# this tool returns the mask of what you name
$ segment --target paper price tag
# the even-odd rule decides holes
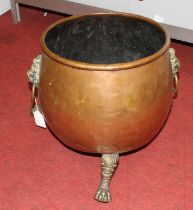
[[[46,128],[46,125],[44,117],[39,108],[36,106],[35,109],[34,107],[32,111],[33,113],[36,125],[43,128]]]

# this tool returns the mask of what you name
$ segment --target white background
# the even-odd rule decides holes
[[[0,15],[1,15],[6,12],[10,9],[10,1],[8,0],[0,0]]]
[[[120,12],[128,12],[137,14],[149,17],[149,18],[153,19],[156,15],[161,17],[164,21],[164,23],[171,25],[189,29],[193,29],[193,0],[145,0],[141,1],[137,0],[70,0],[70,1],[89,5]]]
[[[80,3],[97,7],[111,10],[121,12],[126,12],[133,13],[141,15],[146,16],[152,19],[156,16],[158,17],[157,21],[158,21],[160,16],[160,20],[164,20],[162,21],[167,24],[184,28],[193,30],[193,0],[182,0],[184,1],[178,0],[145,0],[141,1],[137,0],[70,0],[68,1]],[[0,0],[0,15],[9,10],[10,8],[10,0]]]

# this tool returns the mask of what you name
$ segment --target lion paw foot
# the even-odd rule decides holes
[[[106,203],[111,201],[111,198],[109,190],[105,189],[101,189],[99,188],[95,196],[95,198],[97,201],[104,202]]]

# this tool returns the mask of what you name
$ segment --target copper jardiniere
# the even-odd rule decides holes
[[[172,104],[172,98],[175,93],[177,84],[177,72],[179,67],[179,63],[176,57],[174,49],[169,49],[170,39],[166,31],[157,23],[147,18],[129,14],[95,14],[66,18],[50,26],[43,34],[41,43],[43,52],[41,56],[34,60],[34,65],[28,74],[30,81],[34,83],[33,91],[37,86],[39,103],[47,124],[54,133],[67,145],[73,149],[91,153],[102,153],[102,178],[100,186],[95,197],[98,201],[106,202],[110,201],[109,184],[112,176],[117,166],[118,162],[119,153],[135,150],[149,143],[161,129],[165,122]]]

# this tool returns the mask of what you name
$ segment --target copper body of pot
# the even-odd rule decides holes
[[[170,42],[168,34],[160,25],[149,19],[135,15],[125,14],[94,14],[67,18],[50,26],[43,35],[42,40],[42,47],[43,51],[42,56],[40,81],[38,89],[40,105],[44,114],[47,123],[51,130],[67,145],[77,150],[93,153],[120,153],[133,150],[142,147],[152,140],[160,130],[167,118],[172,102],[172,97],[173,79],[170,60],[168,50]]]

